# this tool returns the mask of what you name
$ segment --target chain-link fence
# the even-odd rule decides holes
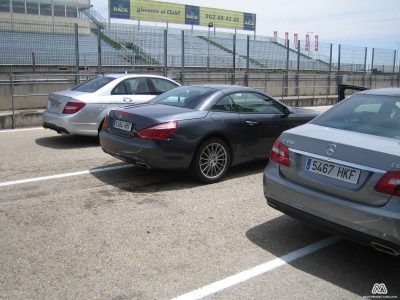
[[[154,66],[167,68],[223,68],[236,69],[297,70],[358,72],[385,73],[396,73],[400,71],[396,64],[396,50],[370,49],[362,47],[324,43],[315,44],[315,41],[300,41],[296,44],[277,38],[221,32],[216,32],[213,27],[206,30],[179,30],[175,28],[168,29],[150,26],[97,23],[84,19],[76,19],[79,24],[0,19],[0,66],[8,66],[11,73],[14,66],[32,66],[33,72],[39,66],[58,66],[61,71],[66,71],[65,67],[71,67],[77,70],[96,67],[100,73],[103,67],[108,66],[122,67],[130,71],[138,66]]]

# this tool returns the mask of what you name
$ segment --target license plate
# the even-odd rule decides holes
[[[114,123],[114,128],[115,128],[126,131],[131,131],[132,127],[132,123],[119,120],[115,120]]]
[[[325,176],[333,178],[354,184],[357,184],[360,174],[360,170],[337,164],[319,160],[310,158],[308,158],[305,166],[305,170]]]

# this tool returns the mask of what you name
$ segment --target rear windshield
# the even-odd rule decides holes
[[[215,93],[216,90],[204,87],[198,87],[194,86],[190,87],[179,87],[169,91],[153,99],[150,103],[167,105],[181,107],[193,109],[201,105],[211,94]]]
[[[101,77],[93,79],[92,79],[81,84],[73,88],[72,89],[72,90],[81,92],[85,92],[90,93],[94,92],[98,90],[115,79],[116,78],[108,77]]]
[[[379,136],[400,139],[400,101],[399,97],[382,96],[374,95],[353,95],[319,117],[313,120],[311,123],[322,126],[357,132]]]

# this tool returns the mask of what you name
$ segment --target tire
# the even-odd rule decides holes
[[[227,143],[222,140],[218,138],[210,138],[202,143],[197,150],[193,159],[190,170],[192,175],[197,179],[205,183],[213,183],[219,181],[227,172],[229,168],[231,160],[230,152]]]

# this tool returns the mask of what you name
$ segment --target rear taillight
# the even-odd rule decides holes
[[[158,125],[147,128],[144,129],[136,133],[136,137],[137,136],[144,139],[159,140],[163,140],[167,138],[172,134],[178,129],[178,122],[176,121],[170,121],[170,122],[159,124]]]
[[[289,148],[278,139],[278,140],[276,140],[272,148],[269,159],[279,164],[287,166],[290,166],[289,155]]]
[[[63,112],[63,114],[73,114],[81,110],[85,105],[85,103],[79,102],[68,102],[65,106]]]
[[[109,117],[105,117],[105,118],[103,122],[102,129],[108,129],[109,127]]]
[[[376,185],[375,187],[375,191],[387,194],[393,195],[400,196],[400,172],[396,171],[388,171],[380,180]]]

